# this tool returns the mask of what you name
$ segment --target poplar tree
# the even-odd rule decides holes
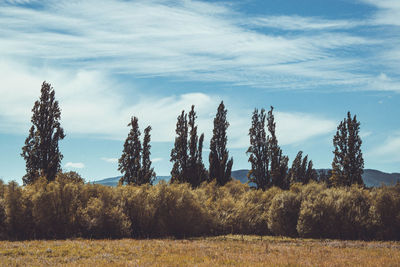
[[[150,143],[151,139],[150,131],[152,130],[151,126],[149,126],[145,128],[144,133],[143,145],[142,156],[142,166],[141,173],[142,183],[154,184],[153,183],[156,177],[154,170],[155,169],[151,167],[152,163],[150,159],[151,152],[150,151],[151,147]]]
[[[348,186],[355,184],[364,185],[362,178],[364,163],[361,148],[362,141],[359,135],[360,126],[360,122],[358,122],[355,115],[352,119],[350,112],[348,112],[346,117],[338,126],[337,131],[333,139],[333,143],[335,150],[333,151],[334,157],[332,164],[332,175],[330,179],[333,186]]]
[[[155,178],[155,173],[153,168],[151,167],[150,152],[151,145],[150,144],[151,137],[150,136],[151,127],[149,125],[144,132],[145,134],[142,147],[140,139],[141,131],[140,133],[137,117],[132,117],[130,123],[128,124],[131,128],[127,138],[124,144],[123,152],[119,160],[119,164],[118,169],[123,174],[120,180],[121,185],[122,183],[140,185],[148,183],[152,184]]]
[[[272,185],[285,189],[289,187],[289,181],[287,180],[288,164],[288,160],[289,160],[287,156],[283,156],[282,151],[278,144],[278,142],[275,131],[276,125],[274,118],[272,105],[267,118],[269,135],[267,139],[268,146],[268,150],[270,155],[270,163],[271,181]]]
[[[204,134],[201,134],[198,138],[197,131],[197,127],[195,123],[197,116],[194,110],[194,105],[192,105],[191,110],[187,116],[183,110],[181,114],[178,118],[176,129],[176,135],[174,147],[171,152],[171,157],[170,161],[174,163],[171,172],[171,182],[186,182],[191,184],[193,188],[199,186],[207,177],[207,173],[202,160],[202,151],[204,139]],[[188,133],[190,134],[188,141]]]
[[[271,185],[269,168],[270,156],[268,152],[268,145],[266,137],[265,126],[265,122],[266,116],[264,108],[259,113],[258,109],[255,109],[252,116],[252,124],[249,130],[250,145],[246,153],[250,155],[248,160],[251,164],[251,169],[247,176],[249,181],[255,184],[258,190],[259,189],[265,190]]]
[[[23,178],[23,184],[31,184],[37,180],[41,176],[46,177],[47,181],[52,181],[55,179],[56,175],[61,169],[61,161],[63,157],[59,149],[58,142],[65,137],[64,131],[60,124],[61,115],[61,111],[59,107],[58,101],[55,100],[55,92],[52,86],[44,81],[41,88],[41,95],[39,100],[35,101],[34,105],[32,109],[33,114],[31,119],[32,125],[29,131],[29,134],[25,141],[25,145],[23,146],[21,155],[24,159],[26,163],[26,174]]]
[[[177,117],[176,131],[176,135],[175,140],[174,147],[171,151],[171,157],[170,161],[173,162],[173,167],[171,171],[171,182],[176,182],[181,183],[186,182],[187,169],[188,153],[188,143],[187,141],[188,133],[187,116],[183,110],[181,114]]]
[[[231,180],[231,171],[233,163],[233,159],[231,157],[229,160],[229,153],[226,147],[227,143],[227,128],[230,126],[226,119],[227,111],[225,108],[223,101],[219,105],[217,112],[214,122],[213,136],[210,142],[209,167],[209,180],[216,179],[217,184],[222,186]]]
[[[255,183],[257,187],[263,190],[267,189],[268,187],[275,186],[285,189],[289,188],[290,183],[288,179],[288,157],[283,155],[278,143],[275,132],[276,125],[274,119],[273,112],[273,107],[271,107],[267,117],[263,108],[259,114],[257,109],[253,112],[252,121],[252,125],[249,131],[250,141],[250,146],[247,151],[249,155],[249,161],[252,167],[248,174],[249,181]],[[266,138],[265,123],[266,118],[269,134]]]
[[[300,182],[304,184],[308,184],[310,180],[312,180],[316,179],[316,173],[314,169],[313,168],[313,164],[312,160],[308,161],[308,155],[307,155],[303,158],[302,156],[303,152],[299,151],[296,157],[293,161],[292,166],[289,171],[288,176],[290,183],[295,183]]]

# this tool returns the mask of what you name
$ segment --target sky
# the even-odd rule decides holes
[[[234,160],[233,170],[250,168],[246,153],[249,143],[248,131],[253,110],[273,106],[277,127],[278,142],[291,163],[299,149],[310,156],[316,168],[330,168],[333,157],[332,139],[338,124],[350,110],[361,123],[362,148],[366,167],[388,172],[400,172],[400,0],[279,0],[188,1],[70,0],[66,1],[0,0],[0,178],[6,181],[15,180],[21,183],[25,170],[25,162],[19,154],[30,129],[33,103],[39,98],[42,81],[47,81],[53,86],[61,108],[61,123],[67,137],[59,143],[64,157],[61,164],[64,171],[76,171],[89,181],[121,175],[117,169],[124,141],[129,131],[128,124],[132,116],[138,116],[141,131],[148,125],[152,126],[151,156],[157,175],[169,175],[172,165],[169,160],[174,141],[176,119],[182,110],[188,111],[193,103],[198,116],[199,131],[205,134],[204,162],[208,166],[208,148],[217,107],[222,100],[228,110],[228,148]]]

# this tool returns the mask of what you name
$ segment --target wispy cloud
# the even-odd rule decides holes
[[[78,163],[71,162],[67,162],[64,166],[64,168],[71,169],[71,168],[76,169],[81,169],[85,168],[85,167],[84,163],[76,162]]]
[[[337,90],[379,90],[400,91],[398,71],[393,67],[389,71],[371,72],[374,62],[382,66],[396,66],[394,58],[400,58],[397,48],[392,47],[371,60],[365,54],[357,55],[359,51],[379,50],[387,45],[385,41],[347,31],[355,27],[361,27],[375,18],[375,24],[382,23],[380,13],[388,9],[397,11],[397,4],[391,0],[377,6],[377,15],[367,21],[331,20],[321,18],[292,16],[258,17],[252,18],[231,9],[228,5],[197,1],[128,1],[91,0],[87,1],[41,1],[41,8],[14,5],[12,1],[0,2],[0,78],[2,82],[0,104],[1,119],[0,132],[27,132],[31,112],[32,100],[37,98],[41,81],[48,80],[55,86],[62,110],[62,123],[67,133],[94,135],[122,140],[127,136],[129,118],[134,115],[139,117],[139,124],[142,129],[149,124],[153,126],[152,141],[172,142],[175,134],[173,123],[182,109],[188,110],[194,103],[198,112],[199,131],[211,137],[213,116],[222,97],[227,103],[236,104],[218,93],[208,94],[198,92],[174,94],[169,96],[149,94],[131,84],[129,89],[136,98],[130,103],[126,103],[123,91],[128,90],[126,85],[117,82],[112,76],[117,73],[129,74],[136,78],[160,76],[183,80],[220,81],[235,85],[292,90],[325,90],[333,87]],[[277,110],[277,129],[281,144],[296,144],[314,137],[331,133],[335,126],[335,121],[312,114],[304,114]],[[251,110],[230,109],[229,146],[234,147],[247,147]],[[293,34],[273,33],[263,27],[300,31]],[[253,26],[257,23],[262,29]]]
[[[400,17],[400,2],[396,0],[381,0],[377,1],[373,0],[358,0],[360,1],[374,6],[378,8],[378,10],[375,14],[373,18],[373,22],[376,24],[381,25],[393,25],[400,26],[399,15]]]
[[[199,1],[117,1],[102,0],[98,1],[45,1],[39,9],[3,4],[0,10],[0,35],[2,39],[0,51],[7,51],[6,56],[16,60],[26,58],[33,61],[43,60],[50,66],[61,66],[116,73],[129,73],[139,77],[164,76],[187,80],[220,81],[241,85],[270,88],[303,89],[316,89],[324,85],[336,84],[345,88],[350,85],[362,89],[370,77],[367,73],[363,72],[364,60],[356,56],[343,58],[338,51],[345,49],[359,50],[376,44],[376,40],[348,33],[339,29],[354,27],[362,22],[286,16],[263,18],[245,18],[244,14],[234,11],[226,5]],[[286,29],[320,29],[324,31],[303,35],[278,35],[248,27],[242,23],[244,18],[259,24]]]
[[[396,134],[398,135],[393,135],[388,137],[384,142],[383,144],[376,147],[372,149],[366,153],[366,157],[372,159],[376,162],[383,162],[387,163],[400,162],[400,134]]]
[[[118,162],[118,158],[114,158],[102,157],[101,160],[102,160],[109,163],[117,163]]]
[[[361,21],[341,20],[331,20],[315,17],[303,17],[295,15],[293,16],[275,16],[261,17],[252,19],[249,23],[256,26],[261,27],[275,28],[283,30],[315,31],[316,30],[339,30],[355,28],[356,27],[366,25],[366,22]]]
[[[159,162],[163,160],[163,158],[162,158],[156,157],[158,158],[154,158],[153,157],[152,162]]]

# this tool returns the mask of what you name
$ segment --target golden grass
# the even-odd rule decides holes
[[[111,240],[87,240],[83,239],[46,241],[30,241],[16,242],[4,241],[0,242],[0,266],[66,266],[196,266],[219,266],[223,265],[242,266],[400,266],[400,242],[377,242],[295,239],[275,237],[267,237],[245,236],[225,236],[179,240],[165,239],[137,240],[133,239]]]

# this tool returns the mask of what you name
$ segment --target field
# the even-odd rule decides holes
[[[377,242],[295,239],[275,237],[237,236],[229,235],[216,237],[178,240],[172,239],[162,239],[140,240],[129,239],[115,240],[88,240],[84,239],[45,241],[31,241],[17,242],[4,241],[0,242],[0,266],[41,266],[45,265],[54,266],[60,265],[77,266],[93,265],[100,266],[190,266],[217,266],[221,265],[242,266],[377,266],[400,266],[400,242]]]

